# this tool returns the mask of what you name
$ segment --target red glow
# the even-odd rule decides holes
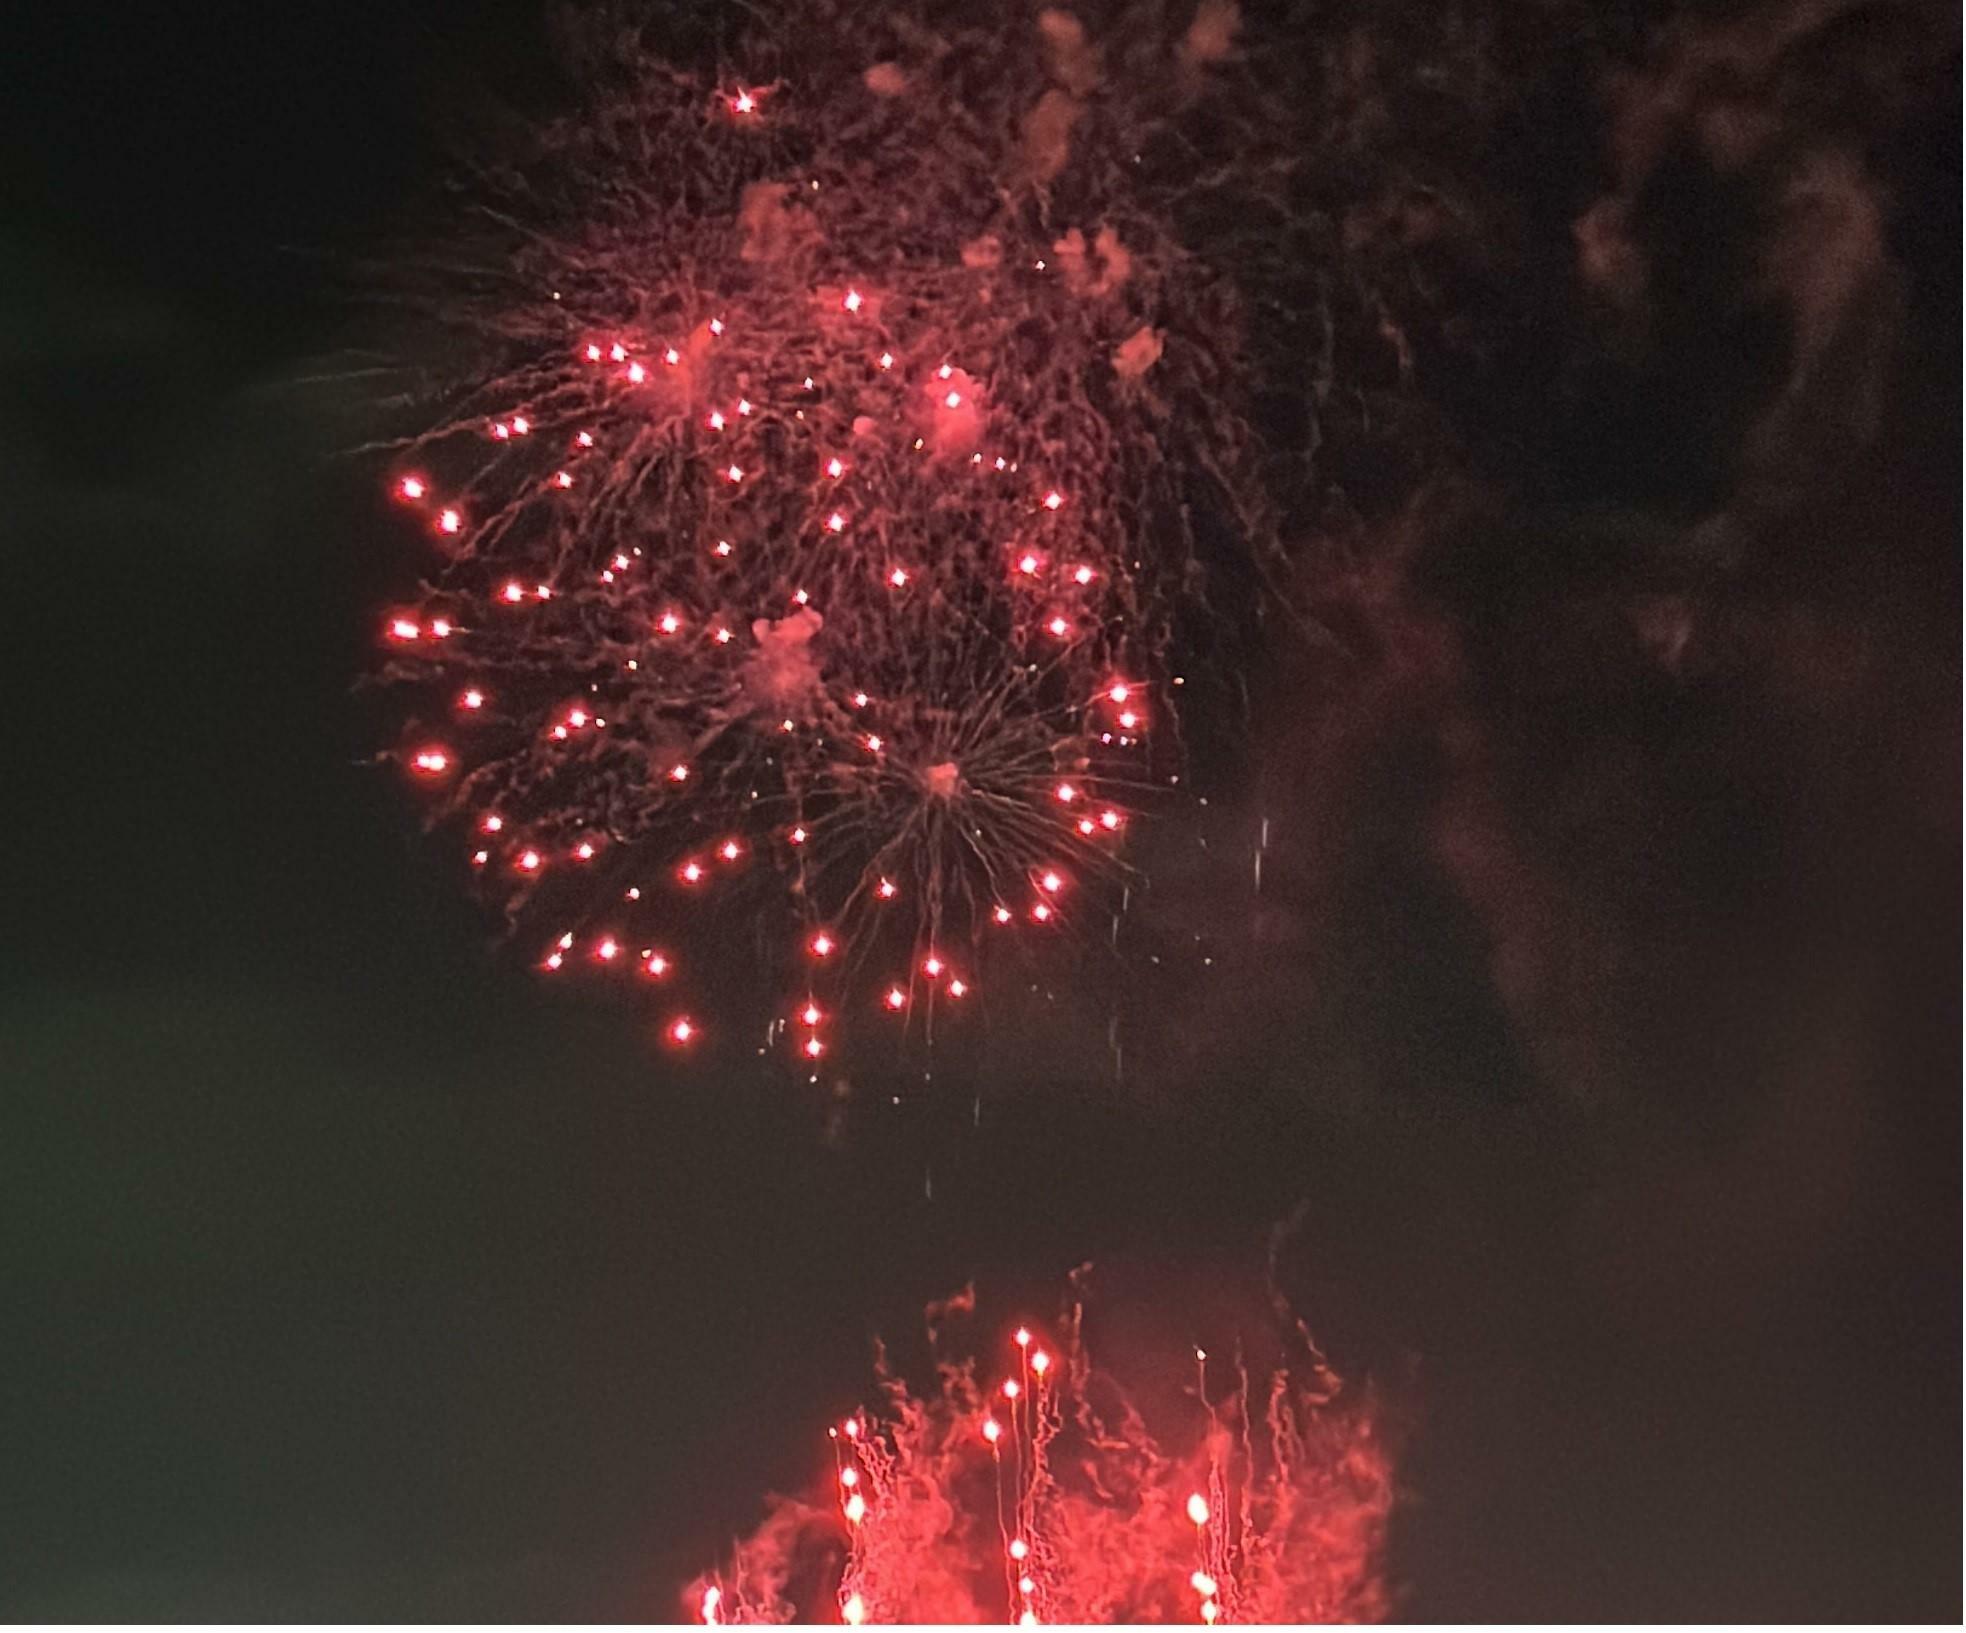
[[[1079,790],[1073,785],[1068,782],[1059,784],[1055,790],[1056,796],[1061,803],[1072,803],[1078,796]]]
[[[1071,627],[1067,619],[1061,616],[1054,616],[1048,623],[1046,627],[1053,636],[1063,639],[1069,632]]]
[[[1047,493],[1043,501],[1044,507],[1050,510],[1055,511],[1061,508],[1064,501],[1062,494],[1054,490]]]
[[[832,458],[827,462],[826,469],[828,476],[837,479],[843,476],[846,468],[843,462],[837,458]]]
[[[502,588],[501,593],[502,599],[509,603],[518,603],[523,601],[525,593],[522,586],[516,582],[508,581]]]
[[[668,959],[660,953],[649,952],[643,962],[643,968],[650,977],[659,978],[666,974],[670,966]]]
[[[455,534],[460,530],[462,523],[461,513],[454,509],[445,509],[439,514],[438,525],[441,530],[448,534]]]
[[[679,878],[685,883],[694,884],[702,879],[704,871],[700,863],[692,860],[682,865],[678,871]]]
[[[693,1021],[686,1017],[680,1017],[671,1023],[667,1029],[668,1036],[677,1044],[687,1044],[696,1034],[698,1029]]]
[[[837,533],[843,531],[846,524],[846,517],[841,513],[836,511],[829,515],[826,522],[827,530]]]
[[[801,1012],[800,1018],[807,1027],[817,1026],[823,1017],[819,1008],[814,1004],[809,1002]],[[850,1484],[854,1482],[850,1480],[844,1483]]]
[[[985,1440],[994,1445],[1000,1437],[1002,1432],[1000,1424],[993,1418],[985,1418],[981,1426],[981,1432]],[[1013,1555],[1014,1558],[1022,1555]]]
[[[1001,1386],[1001,1391],[1006,1399],[1015,1400],[1021,1395],[1022,1391],[1021,1387],[1015,1379],[1006,1379]]]
[[[1206,1526],[1210,1518],[1210,1510],[1206,1499],[1199,1493],[1192,1493],[1187,1499],[1186,1512],[1190,1521],[1198,1527]]]
[[[604,961],[611,961],[619,954],[619,944],[611,937],[604,939],[596,946],[595,956]]]
[[[889,574],[889,583],[897,588],[903,587],[907,584],[909,577],[908,573],[902,567],[896,567]]]
[[[1013,1335],[1013,1341],[1019,1348],[1027,1348],[1032,1340],[1032,1335],[1026,1327],[1019,1327]],[[1014,1554],[1013,1557],[1021,1558],[1022,1554]]]
[[[658,623],[659,630],[665,634],[674,634],[681,628],[681,621],[678,615],[673,612],[668,612],[661,617]]]
[[[631,384],[642,384],[646,379],[646,370],[640,362],[631,363],[626,372],[626,377]]]
[[[670,780],[679,783],[685,782],[689,775],[689,767],[683,763],[677,763],[671,767],[668,775]]]
[[[898,891],[892,881],[882,877],[877,886],[877,893],[882,899],[891,900],[897,895]]]
[[[993,917],[998,924],[1008,924],[1013,916],[1009,908],[998,904],[993,911]]]
[[[905,1007],[906,1001],[905,993],[898,987],[891,987],[885,996],[886,1006],[893,1011],[898,1011]]]
[[[417,753],[414,757],[413,764],[418,771],[428,775],[438,775],[450,768],[451,760],[447,753],[438,749],[426,749]]]
[[[810,1058],[817,1059],[823,1052],[824,1046],[821,1040],[815,1036],[807,1040],[803,1047],[803,1052]]]
[[[730,101],[730,106],[733,112],[741,115],[753,113],[756,107],[756,102],[753,96],[747,91],[740,90]]]
[[[541,867],[542,861],[540,855],[536,850],[528,849],[522,853],[518,860],[518,866],[524,871],[536,871]]]
[[[1050,1364],[1050,1357],[1045,1351],[1039,1350],[1031,1354],[1030,1363],[1033,1373],[1041,1377],[1048,1371]]]
[[[1055,893],[1062,888],[1063,879],[1056,871],[1048,871],[1041,876],[1039,883],[1042,889],[1049,893]]]
[[[858,313],[863,303],[863,297],[855,290],[849,289],[843,297],[842,304],[845,310],[850,313]]]
[[[421,478],[412,475],[403,477],[399,485],[399,491],[404,498],[413,500],[422,498],[428,490],[425,483]]]
[[[809,943],[810,950],[815,956],[823,958],[829,955],[834,950],[836,943],[830,935],[822,931],[814,936]]]
[[[718,849],[718,853],[726,862],[736,862],[742,853],[740,844],[734,839],[727,839]]]
[[[392,621],[389,632],[393,638],[406,641],[419,639],[422,628],[416,623],[405,618]]]
[[[959,978],[952,978],[947,987],[948,995],[953,999],[959,999],[966,995],[969,987]]]
[[[923,971],[931,980],[939,978],[944,966],[943,961],[935,955],[931,955],[923,962]]]

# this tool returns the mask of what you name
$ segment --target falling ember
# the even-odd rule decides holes
[[[697,1029],[694,1023],[687,1018],[678,1018],[670,1024],[667,1030],[669,1037],[678,1044],[687,1044],[696,1035]]]
[[[1209,1506],[1205,1498],[1199,1493],[1192,1493],[1187,1499],[1186,1512],[1190,1521],[1198,1527],[1206,1527],[1210,1518]]]
[[[422,498],[428,490],[424,481],[414,476],[407,476],[402,479],[399,485],[399,490],[403,497],[414,500]]]

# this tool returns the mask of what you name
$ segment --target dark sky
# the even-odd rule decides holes
[[[1007,1311],[1091,1257],[1176,1302],[1211,1267],[1255,1263],[1265,1226],[1307,1203],[1290,1291],[1341,1365],[1382,1382],[1411,1436],[1391,1564],[1415,1619],[1940,1619],[1960,1615],[1958,93],[1956,31],[1913,7],[1715,15],[1644,58],[1633,106],[1779,112],[1801,157],[1777,177],[1637,135],[1614,149],[1593,86],[1553,102],[1522,163],[1576,165],[1523,195],[1557,223],[1554,283],[1578,286],[1486,417],[1458,404],[1483,482],[1381,550],[1384,577],[1332,586],[1326,612],[1360,637],[1340,670],[1272,662],[1253,681],[1278,729],[1216,803],[1223,834],[1269,813],[1278,828],[1263,911],[1230,906],[1205,868],[1171,868],[1163,897],[1206,918],[1223,958],[1153,1097],[1006,1094],[968,1137],[868,1107],[830,1144],[815,1106],[756,1071],[677,1072],[629,1008],[549,993],[510,960],[368,752],[370,720],[349,690],[398,567],[370,470],[328,454],[360,431],[347,393],[300,383],[351,328],[329,272],[404,212],[476,109],[548,95],[533,7],[342,1],[138,19],[69,7],[16,36],[0,240],[0,455],[11,712],[0,995],[0,1613],[47,1619],[663,1618],[678,1582],[822,1456],[817,1428],[863,1390],[868,1340],[972,1276]]]

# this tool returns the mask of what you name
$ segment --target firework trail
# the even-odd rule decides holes
[[[1380,1620],[1390,1609],[1379,1563],[1392,1492],[1392,1462],[1368,1401],[1345,1389],[1299,1324],[1291,1323],[1295,1357],[1254,1378],[1239,1356],[1224,1366],[1195,1349],[1184,1424],[1155,1427],[1089,1358],[1076,1309],[1051,1336],[1018,1327],[997,1371],[937,1358],[935,1388],[919,1396],[881,1363],[881,1407],[851,1414],[829,1431],[835,1458],[830,1500],[776,1500],[760,1530],[737,1547],[724,1569],[689,1586],[686,1605],[703,1622],[838,1621],[858,1623],[1296,1623]],[[951,1309],[931,1312],[931,1337]]]
[[[427,313],[446,327],[446,362],[418,401],[426,424],[392,446],[392,490],[424,531],[431,562],[421,592],[384,616],[381,674],[400,704],[400,762],[546,970],[617,970],[662,989],[671,1043],[705,1040],[709,973],[679,952],[692,902],[715,901],[720,923],[769,926],[756,953],[780,995],[767,1041],[816,1063],[847,1023],[912,1030],[972,1007],[996,971],[1109,916],[1125,898],[1127,825],[1181,779],[1169,642],[1211,526],[1241,548],[1271,531],[1233,383],[1240,329],[1229,287],[1181,246],[1164,148],[1211,106],[1209,77],[1231,52],[1234,9],[1211,3],[1186,31],[1119,32],[1102,48],[1064,11],[988,29],[836,13],[817,2],[740,45],[750,73],[691,74],[631,40],[587,45],[584,104],[474,186],[476,226],[428,274]]]

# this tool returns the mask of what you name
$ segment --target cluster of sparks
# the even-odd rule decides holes
[[[690,1047],[719,1030],[704,1008],[719,977],[677,946],[691,902],[771,904],[782,1005],[766,1041],[816,1065],[848,1023],[929,1026],[986,992],[1001,946],[1083,924],[1129,877],[1122,844],[1149,788],[1174,783],[1165,605],[1189,566],[1177,429],[1147,376],[1212,356],[1174,275],[1180,256],[1151,214],[1116,198],[1082,230],[1049,219],[1050,160],[1030,140],[1088,49],[1048,14],[1043,42],[1005,55],[1002,86],[1036,75],[1022,138],[957,102],[936,60],[878,62],[855,83],[704,84],[645,67],[630,92],[557,126],[512,189],[535,206],[500,277],[437,303],[481,371],[446,390],[443,418],[397,444],[390,487],[435,556],[419,595],[382,618],[383,677],[410,701],[396,757],[549,971],[620,971],[663,992],[662,1036]],[[1220,473],[1234,456],[1202,433],[1200,467]],[[952,158],[951,129],[976,137],[970,158]],[[1106,146],[1138,139],[1116,115]],[[1098,150],[1089,113],[1074,147]]]
[[[758,1622],[1090,1624],[1172,1622],[1199,1624],[1360,1621],[1387,1613],[1379,1559],[1391,1496],[1391,1463],[1367,1409],[1347,1396],[1313,1349],[1308,1384],[1279,1367],[1257,1390],[1238,1359],[1233,1387],[1212,1392],[1206,1352],[1194,1350],[1195,1445],[1184,1454],[1166,1451],[1136,1409],[1087,1360],[1070,1325],[1056,1353],[1027,1327],[1012,1336],[1013,1364],[993,1385],[980,1382],[973,1366],[940,1366],[941,1392],[922,1400],[889,1375],[884,1414],[854,1413],[829,1429],[835,1464],[831,1505],[782,1500],[721,1573],[695,1582],[686,1593],[691,1612],[705,1624]]]

